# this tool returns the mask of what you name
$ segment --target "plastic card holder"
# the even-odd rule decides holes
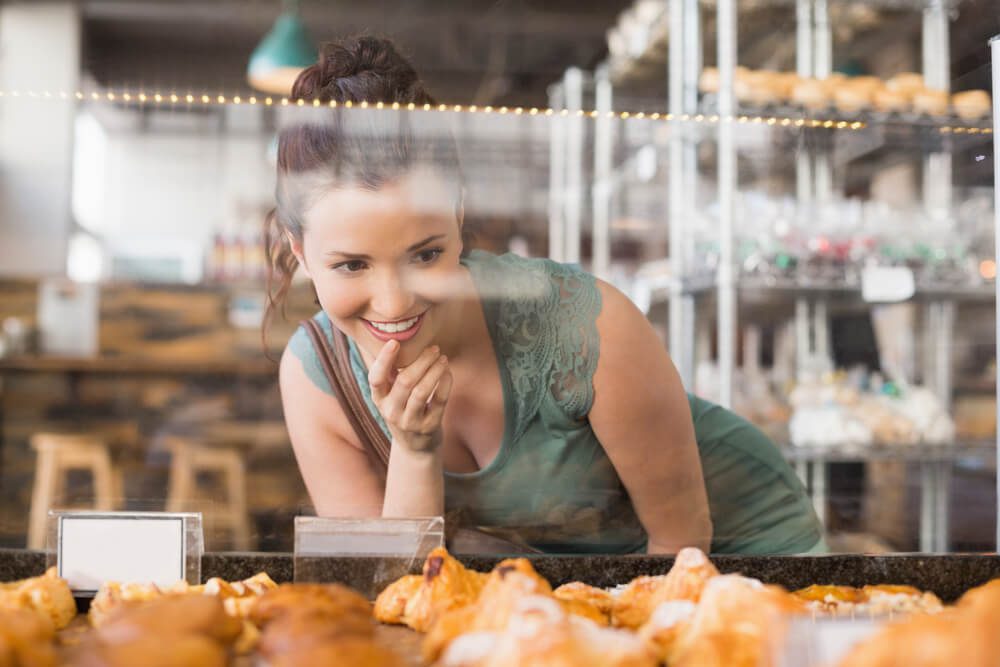
[[[67,580],[76,597],[87,597],[95,595],[101,584],[107,581],[126,583],[151,583],[166,587],[182,580],[198,585],[201,579],[201,560],[204,550],[202,515],[198,513],[73,511],[50,511],[48,515],[46,560],[48,567],[57,566],[59,576]]]
[[[868,618],[835,618],[797,619],[791,622],[787,630],[786,638],[773,664],[777,667],[835,667],[855,645],[873,635],[889,622],[888,616]]]
[[[293,560],[294,582],[335,582],[349,585],[372,599],[386,586],[404,575],[419,572],[430,551],[444,545],[444,518],[439,516],[418,519],[345,519],[310,517],[296,517]]]

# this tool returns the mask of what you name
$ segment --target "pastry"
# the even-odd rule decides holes
[[[941,665],[960,665],[964,667],[993,667],[1000,652],[1000,639],[995,630],[1000,617],[1000,583],[995,580],[967,592],[955,606],[937,614],[918,614],[892,624],[854,647],[839,663],[839,667],[929,667]]]
[[[374,636],[375,625],[371,618],[358,615],[350,615],[334,617],[306,608],[280,616],[266,624],[262,632],[257,646],[259,653],[267,659],[316,645],[329,643],[347,637],[370,639]]]
[[[114,609],[94,632],[94,636],[104,645],[125,644],[151,635],[161,639],[188,636],[201,636],[225,646],[231,645],[243,630],[240,621],[227,614],[221,600],[213,597],[198,595],[171,595],[145,602],[123,602]]]
[[[374,604],[374,616],[378,621],[389,624],[397,624],[402,623],[407,603],[416,593],[423,583],[424,579],[423,575],[406,575],[386,587],[377,597]]]
[[[664,602],[676,600],[686,600],[697,602],[707,581],[720,574],[700,549],[686,548],[679,552],[671,569],[666,575],[637,577],[614,599],[612,614],[612,623],[616,626],[635,629],[647,622],[656,608]]]
[[[313,644],[270,658],[268,662],[269,667],[326,667],[334,665],[346,667],[402,667],[406,664],[399,655],[369,639],[350,637],[332,642]]]
[[[907,94],[892,90],[888,88],[880,88],[875,91],[872,98],[873,104],[875,109],[882,112],[901,112],[907,110],[910,104],[910,98]]]
[[[556,588],[553,592],[553,596],[560,601],[583,601],[594,607],[604,614],[610,616],[614,602],[614,598],[607,590],[598,588],[579,582],[571,582]]]
[[[864,85],[855,85],[853,81],[835,87],[833,93],[834,106],[840,111],[846,113],[856,113],[862,111],[871,107],[874,93],[874,89]]]
[[[375,604],[377,619],[385,623],[404,624],[420,632],[426,632],[440,614],[472,603],[477,599],[486,579],[486,575],[467,569],[443,548],[439,547],[432,551],[425,562],[419,582],[407,576],[386,588],[378,597]]]
[[[924,79],[922,75],[910,72],[906,72],[893,76],[885,82],[885,88],[893,92],[901,94],[909,99],[917,92],[924,89]]]
[[[478,632],[504,632],[515,610],[525,597],[538,597],[552,599],[565,613],[598,626],[607,626],[609,622],[610,594],[580,583],[568,584],[561,587],[559,597],[555,596],[548,582],[536,572],[528,560],[521,558],[502,561],[489,575],[476,603],[443,614],[432,626],[422,645],[422,652],[426,662],[433,662],[460,635]]]
[[[227,582],[219,578],[209,579],[205,584],[193,586],[182,580],[169,587],[161,588],[154,584],[104,582],[90,605],[88,616],[92,625],[99,626],[107,615],[118,605],[124,602],[140,602],[153,600],[165,595],[186,594],[201,594],[215,596],[223,601],[225,609],[230,615],[240,618],[246,617],[250,606],[255,598],[267,591],[276,588],[277,584],[265,573],[261,572],[247,579],[237,582]]]
[[[956,93],[952,97],[952,105],[957,115],[964,120],[972,122],[980,119],[989,115],[991,111],[991,99],[989,93],[983,90],[972,90]]]
[[[710,579],[704,587],[696,609],[679,633],[666,658],[671,667],[706,667],[714,665],[733,667],[755,667],[768,664],[765,660],[780,643],[788,620],[791,616],[805,611],[805,605],[779,587],[763,585],[759,581],[736,575],[722,575]]]
[[[933,116],[943,116],[947,115],[950,101],[948,94],[944,91],[929,89],[923,89],[913,93],[912,103],[915,111]]]
[[[53,643],[56,629],[49,615],[39,613],[31,609],[0,609],[0,667],[19,667],[23,666],[40,667],[54,667],[57,663],[57,658]]]
[[[876,615],[889,615],[901,613],[937,613],[942,610],[943,606],[939,598],[931,592],[923,592],[911,586],[893,585],[868,585],[860,588],[847,586],[815,585],[793,592],[794,596],[803,601],[812,612],[827,615],[839,616]]]
[[[44,575],[6,583],[0,583],[0,611],[31,610],[48,617],[57,629],[65,628],[76,614],[76,604],[69,586],[66,581],[57,576],[56,568],[48,568]]]
[[[249,611],[249,619],[259,627],[264,627],[269,623],[285,615],[313,614],[327,617],[334,620],[344,619],[351,623],[357,618],[369,619],[371,615],[371,604],[360,594],[348,587],[336,584],[283,584],[261,596]]]
[[[798,81],[793,87],[791,93],[791,100],[795,103],[814,111],[825,109],[829,106],[831,95],[826,85],[817,79],[805,78]]]
[[[501,632],[473,632],[460,637],[448,647],[438,664],[442,667],[567,667],[573,666],[642,667],[655,667],[657,660],[650,648],[638,637],[625,631],[600,627],[587,620],[566,613],[554,598],[543,596],[527,596],[518,600],[513,609],[507,627]]]
[[[699,91],[706,94],[714,94],[718,93],[719,87],[719,73],[717,69],[713,67],[705,67],[699,78]]]
[[[68,663],[69,667],[134,667],[138,665],[145,667],[226,667],[229,663],[229,658],[226,648],[214,641],[203,636],[195,635],[165,638],[157,635],[145,635],[124,642],[111,645],[96,642],[82,645],[72,652]]]
[[[383,622],[404,624],[418,631],[426,632],[435,618],[443,612],[469,604],[477,598],[486,576],[467,569],[442,547],[432,551],[425,562],[422,573],[417,579],[405,577],[391,585],[376,598],[377,619]]]

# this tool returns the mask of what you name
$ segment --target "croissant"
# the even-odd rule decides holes
[[[634,579],[614,600],[611,619],[614,626],[637,629],[649,620],[652,613],[661,603],[673,600],[687,600],[697,602],[707,581],[720,574],[703,552],[695,548],[685,548],[678,553],[673,566],[666,575],[654,576],[644,576]]]
[[[377,598],[375,604],[375,617],[385,623],[404,624],[420,632],[426,632],[438,616],[445,612],[475,602],[487,576],[467,569],[444,549],[439,547],[431,552],[424,564],[422,575],[404,577],[387,587]]]
[[[672,667],[700,667],[712,665],[725,665],[729,667],[762,667],[770,664],[768,658],[783,639],[784,627],[791,615],[805,613],[805,604],[779,587],[765,585],[756,580],[736,575],[720,575],[709,580],[703,590],[696,608],[679,633],[666,658]]]
[[[58,576],[55,567],[48,569],[44,575],[0,584],[0,611],[30,610],[48,617],[58,630],[66,627],[77,613],[75,600],[67,582]]]
[[[431,628],[422,644],[422,651],[425,661],[431,662],[438,658],[451,642],[461,635],[479,632],[499,632],[505,630],[515,610],[526,597],[539,597],[549,599],[562,609],[562,613],[586,619],[599,626],[608,624],[608,616],[589,600],[600,598],[600,591],[581,584],[563,587],[563,599],[556,598],[549,583],[535,571],[529,560],[521,558],[502,561],[489,575],[477,601],[473,604],[441,615]]]
[[[645,644],[631,633],[621,630],[601,627],[585,619],[569,614],[551,597],[531,595],[519,599],[513,608],[507,627],[501,632],[475,632],[461,636],[449,646],[439,662],[440,667],[633,667],[652,667],[657,664],[657,659]]]
[[[30,609],[0,609],[0,667],[16,667],[20,665],[31,665],[35,667],[54,667],[57,663],[53,641],[56,629],[49,615],[40,614]]]

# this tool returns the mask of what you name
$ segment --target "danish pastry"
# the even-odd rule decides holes
[[[601,627],[585,619],[568,614],[552,597],[530,595],[519,599],[513,608],[506,628],[500,632],[475,632],[464,635],[450,645],[438,664],[442,667],[567,667],[571,666],[652,667],[658,663],[655,655],[643,641],[631,633],[625,631]]]
[[[611,621],[616,626],[637,629],[647,621],[653,612],[661,603],[673,600],[686,600],[697,602],[706,583],[710,579],[719,575],[718,571],[701,550],[693,548],[685,548],[678,553],[673,566],[666,575],[637,577],[614,600]]]
[[[6,583],[0,583],[0,611],[31,610],[49,618],[57,629],[65,628],[76,614],[76,604],[67,582],[59,577],[54,567],[47,570],[44,575]]]
[[[376,618],[385,623],[404,624],[420,632],[426,632],[438,616],[447,611],[467,605],[477,600],[487,575],[467,569],[443,548],[437,548],[431,552],[424,564],[422,575],[417,579],[405,577],[386,588],[377,598],[375,604]]]

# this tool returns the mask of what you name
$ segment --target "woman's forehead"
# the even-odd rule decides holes
[[[347,184],[329,188],[320,195],[304,213],[306,224],[317,224],[334,219],[342,220],[353,217],[386,216],[420,218],[455,218],[457,193],[455,187],[431,168],[418,168],[407,172],[398,177],[375,188]]]

